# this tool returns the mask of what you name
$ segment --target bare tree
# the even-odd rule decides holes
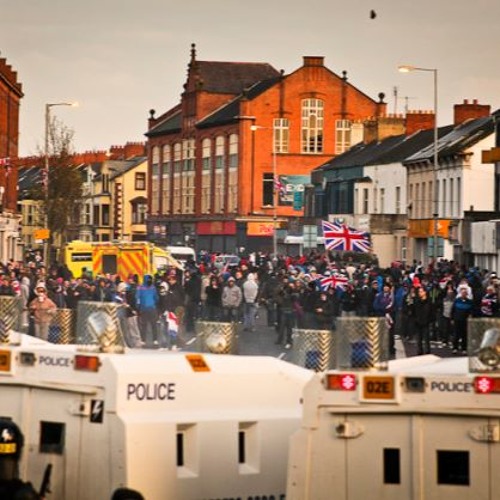
[[[82,178],[78,166],[74,164],[73,155],[73,142],[74,132],[55,117],[51,117],[48,132],[48,188],[42,174],[42,181],[33,194],[36,198],[44,200],[43,212],[48,214],[48,228],[50,232],[52,245],[61,248],[66,242],[68,229],[75,224],[74,216],[78,213],[77,208],[81,202],[82,192]]]

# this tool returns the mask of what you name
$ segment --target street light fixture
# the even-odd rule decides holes
[[[273,125],[272,130],[272,154],[273,184],[273,256],[277,259],[277,215],[278,193],[277,180],[277,156],[275,136],[275,128]],[[253,133],[257,130],[262,129],[270,129],[270,127],[266,127],[253,124],[250,128]]]
[[[64,106],[77,107],[79,102],[60,102],[56,103],[45,103],[45,127],[44,160],[44,167],[42,176],[44,183],[45,206],[44,223],[44,227],[47,231],[49,227],[48,199],[49,201],[49,146],[50,124],[50,111],[52,107],[59,106]],[[49,244],[50,234],[49,232],[44,240],[44,264],[48,270]]]
[[[437,123],[438,101],[438,70],[435,68],[426,68],[409,65],[399,65],[398,70],[403,73],[408,73],[414,71],[433,72],[434,110],[434,126],[433,149],[433,181],[434,185],[433,216],[433,258],[435,263],[437,264],[438,254],[438,232],[439,204],[438,170],[438,127]]]

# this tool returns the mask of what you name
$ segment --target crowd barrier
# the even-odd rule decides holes
[[[227,354],[236,354],[237,348],[237,323],[206,321],[198,321],[196,324],[196,331],[197,347],[200,352],[204,353]]]
[[[373,369],[382,370],[387,369],[389,357],[389,347],[388,328],[384,318],[374,317],[342,317],[336,319],[335,330],[294,329],[292,337],[293,343],[291,354],[291,362],[308,369],[316,371],[323,371],[331,369],[357,369],[366,370]]]

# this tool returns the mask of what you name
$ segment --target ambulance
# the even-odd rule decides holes
[[[389,361],[388,369],[359,371],[352,369],[328,371],[314,376],[306,386],[304,393],[304,411],[301,428],[291,439],[286,500],[473,500],[499,500],[500,494],[500,371],[487,369],[483,372],[471,371],[471,358],[441,358],[431,355]],[[495,362],[500,362],[498,348]],[[486,363],[491,364],[492,358],[489,354]]]
[[[137,275],[142,280],[143,276],[147,274],[153,275],[169,267],[183,269],[183,265],[166,251],[149,242],[87,242],[75,240],[67,244],[64,249],[64,261],[75,277],[81,277],[84,272],[91,273],[93,277],[108,274],[114,275],[118,274],[121,280],[126,280],[129,275]]]
[[[42,482],[47,466],[51,465],[50,498],[58,500],[108,500],[117,488],[125,487],[137,490],[148,500],[242,499],[284,500],[289,437],[299,428],[301,412],[300,398],[305,384],[311,377],[310,371],[272,357],[242,356],[125,349],[123,353],[96,351],[95,346],[56,345],[25,335],[17,335],[0,345],[0,416],[12,419],[23,430],[25,442],[20,464],[20,477],[38,486]]]

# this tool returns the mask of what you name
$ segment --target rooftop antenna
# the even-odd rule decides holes
[[[405,96],[404,98],[405,102],[405,115],[407,114],[409,109],[408,102],[411,99],[416,99],[416,97]]]

